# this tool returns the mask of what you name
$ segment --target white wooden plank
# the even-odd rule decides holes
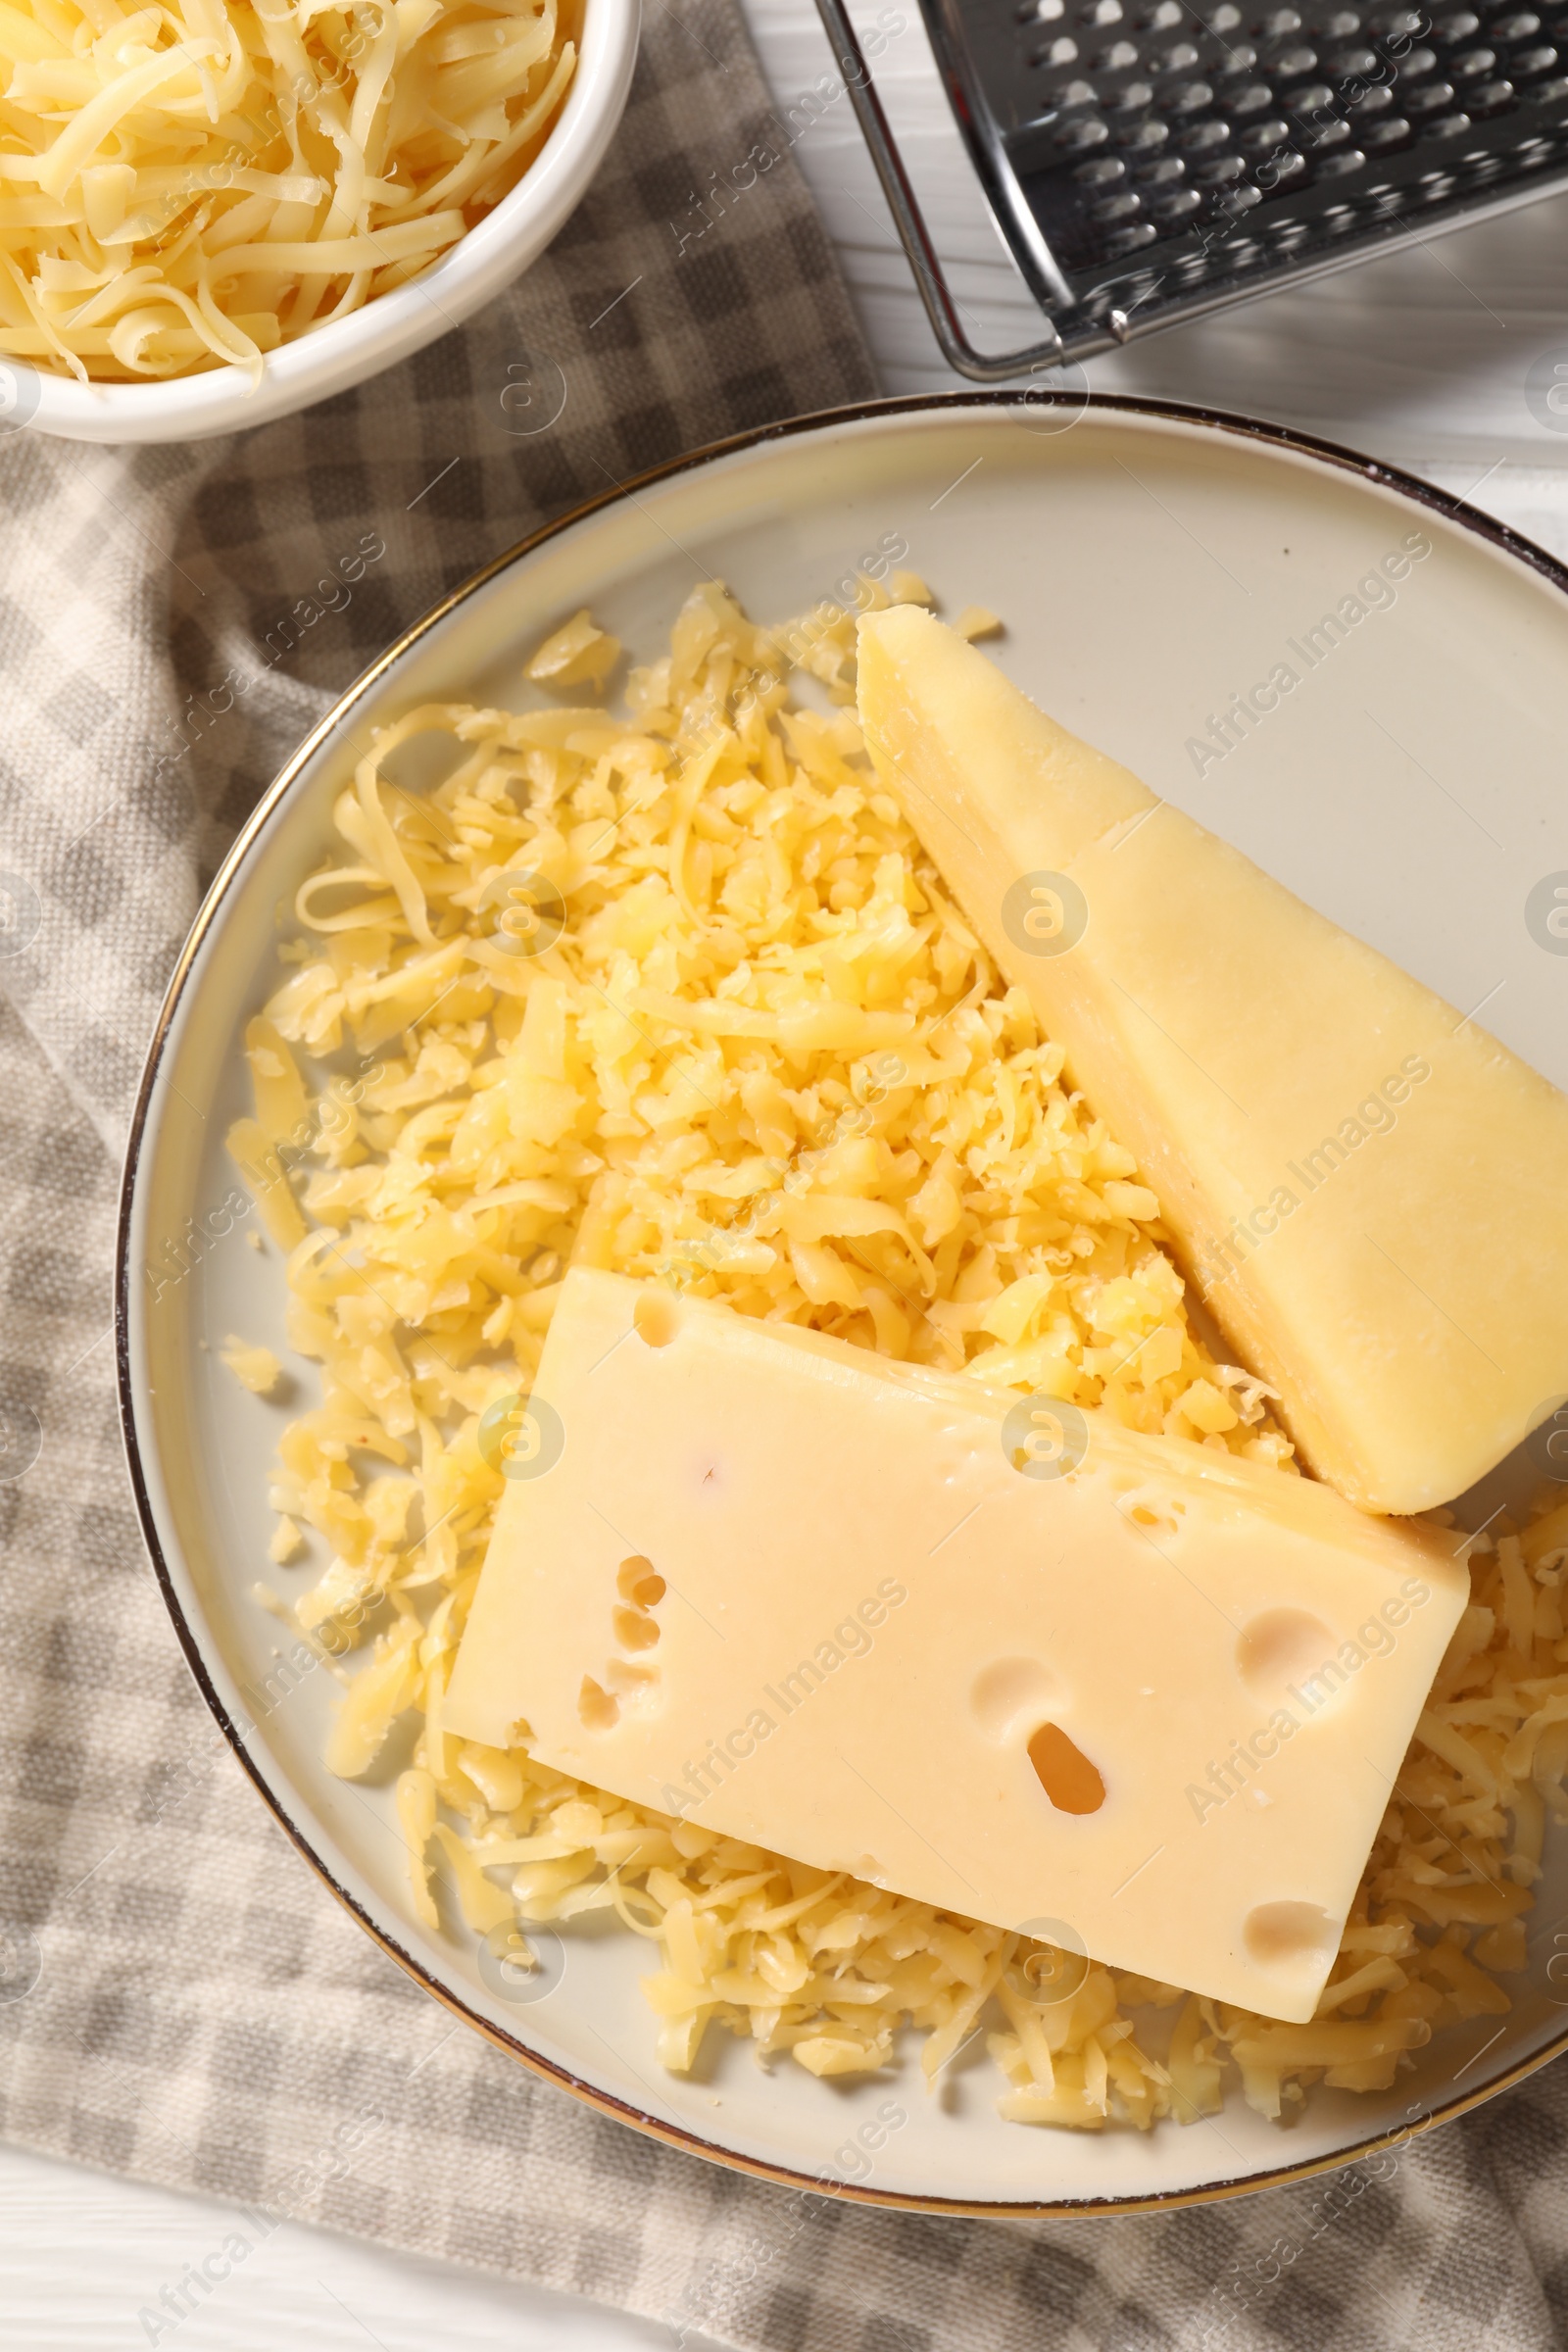
[[[286,2223],[230,2267],[230,2276],[200,2300],[185,2289],[186,2316],[175,2319],[160,2296],[245,2226],[233,2207],[55,2163],[19,2149],[0,2146],[0,2341],[20,2352],[121,2352],[151,2344],[183,2352],[256,2352],[257,2347],[285,2345],[302,2352],[669,2352],[671,2330],[580,2299],[370,2245],[309,2227]],[[696,2352],[706,2339],[687,2335]]]

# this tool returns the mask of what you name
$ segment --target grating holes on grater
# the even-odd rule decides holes
[[[1058,278],[1046,290],[1022,229],[998,217],[1069,347],[1096,318],[1135,315],[1135,331],[1169,308],[1187,282],[1226,294],[1235,275],[1302,267],[1332,241],[1338,255],[1398,227],[1400,214],[1441,214],[1528,178],[1534,191],[1568,171],[1568,7],[1563,0],[1434,0],[1440,15],[1399,0],[1349,6],[1326,0],[929,0],[920,3],[933,26],[962,27],[961,57],[942,61],[978,154],[977,122],[990,125],[993,190],[1012,172],[1017,220],[1032,214]],[[1471,149],[1435,189],[1422,169]],[[1127,291],[1140,269],[1149,274],[1146,300]]]

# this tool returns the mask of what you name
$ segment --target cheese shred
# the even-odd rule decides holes
[[[1134,1161],[1062,1080],[1062,1054],[998,976],[866,760],[854,710],[854,612],[834,604],[769,631],[710,584],[680,610],[668,658],[628,677],[624,710],[560,700],[522,711],[429,705],[375,737],[334,812],[344,851],[301,887],[283,983],[246,1034],[257,1105],[229,1146],[288,1261],[290,1344],[321,1366],[321,1403],[287,1426],[271,1497],[310,1586],[289,1604],[302,1632],[336,1655],[363,1648],[330,1741],[334,1770],[368,1772],[405,1722],[418,1735],[396,1793],[416,1909],[526,1955],[526,1928],[608,1913],[650,1947],[646,1993],[663,2064],[689,2070],[712,2028],[826,2078],[889,2066],[901,2028],[919,2031],[928,2083],[982,2033],[1011,2121],[1090,2130],[1211,2116],[1236,2082],[1254,2108],[1288,2122],[1312,2085],[1385,2091],[1436,2030],[1511,2006],[1496,1977],[1520,1968],[1546,1818],[1568,1821],[1568,1644],[1560,1600],[1568,1508],[1468,1540],[1475,1590],[1392,1798],[1314,2023],[1291,2027],[1084,1960],[646,1809],[445,1730],[443,1698],[503,1484],[477,1436],[485,1409],[529,1389],[566,1266],[603,1266],[834,1334],[876,1352],[1056,1396],[1137,1427],[1295,1472],[1260,1383],[1213,1358],[1189,1320],[1183,1283]],[[527,673],[561,693],[610,677],[620,649],[582,612],[539,650]],[[860,610],[929,593],[898,573],[858,583]],[[406,760],[436,753],[445,780],[417,791]]]
[[[514,185],[540,148],[572,78],[571,1],[544,0],[168,0],[138,8],[114,0],[7,0],[0,7],[0,352],[83,380],[136,381],[237,364],[258,377],[264,353],[349,313],[426,269]]]

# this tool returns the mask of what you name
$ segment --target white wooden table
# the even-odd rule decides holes
[[[1485,506],[1568,559],[1568,437],[1538,424],[1525,402],[1525,374],[1541,354],[1568,346],[1568,199],[1139,344],[1090,366],[1095,388],[1140,391],[1273,417],[1409,466]],[[505,2344],[510,2352],[629,2352],[669,2343],[669,2331],[587,2304],[289,2225],[279,2229],[245,2274],[245,2292],[196,2313],[181,2329],[181,2352],[243,2352],[286,2342],[293,2352],[463,2352]],[[191,2248],[221,2236],[226,2208],[0,2149],[0,2339],[22,2352],[114,2352],[144,2340],[135,2313],[188,2262]],[[1038,318],[987,219],[935,76],[913,0],[896,0],[903,23],[876,69],[956,298],[983,349],[1016,349],[1038,336]],[[838,250],[887,392],[956,388],[933,342],[845,96],[813,122],[795,148]],[[810,0],[743,0],[781,116],[834,67]]]

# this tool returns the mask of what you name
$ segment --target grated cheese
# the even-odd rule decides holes
[[[527,170],[564,100],[577,55],[558,0],[356,0],[324,9],[311,0],[165,0],[137,9],[113,0],[10,0],[0,13],[0,352],[86,380],[163,378],[232,363],[259,373],[263,354],[414,277],[462,236]]]
[[[220,1359],[246,1390],[260,1396],[269,1396],[276,1391],[283,1377],[282,1368],[274,1354],[265,1347],[247,1344],[230,1336],[220,1349]]]
[[[902,2025],[920,2031],[927,2082],[981,2029],[1012,2121],[1091,2130],[1214,2113],[1233,2079],[1257,2109],[1290,2120],[1309,2085],[1385,2090],[1436,2029],[1511,2006],[1494,1974],[1519,1968],[1546,1816],[1568,1821],[1568,1649],[1559,1597],[1568,1507],[1471,1541],[1476,1598],[1449,1652],[1376,1844],[1315,2024],[1287,2028],[673,1821],[443,1730],[443,1696],[503,1479],[484,1416],[528,1389],[566,1264],[603,1265],[834,1333],[874,1350],[1054,1394],[1126,1422],[1294,1471],[1260,1382],[1208,1355],[1134,1163],[1061,1079],[1062,1055],[997,977],[865,760],[853,710],[853,615],[834,605],[769,631],[710,585],[682,607],[667,659],[630,675],[624,715],[579,701],[514,712],[456,705],[420,709],[378,735],[335,809],[345,851],[300,889],[283,983],[246,1036],[257,1104],[229,1145],[288,1260],[291,1344],[322,1366],[322,1403],[287,1429],[271,1499],[289,1527],[315,1531],[313,1581],[293,1614],[333,1654],[364,1645],[330,1742],[334,1770],[364,1772],[410,1714],[421,1729],[397,1793],[416,1906],[432,1926],[439,1879],[468,1929],[527,1954],[524,1927],[609,1911],[651,1947],[646,1989],[664,2065],[689,2069],[711,2026],[826,2078],[888,2065]],[[533,656],[528,675],[568,691],[609,676],[620,649],[580,612]],[[398,788],[403,746],[436,736],[451,767],[434,793]],[[895,573],[893,594],[929,602],[924,582]],[[861,607],[890,601],[866,576]]]

